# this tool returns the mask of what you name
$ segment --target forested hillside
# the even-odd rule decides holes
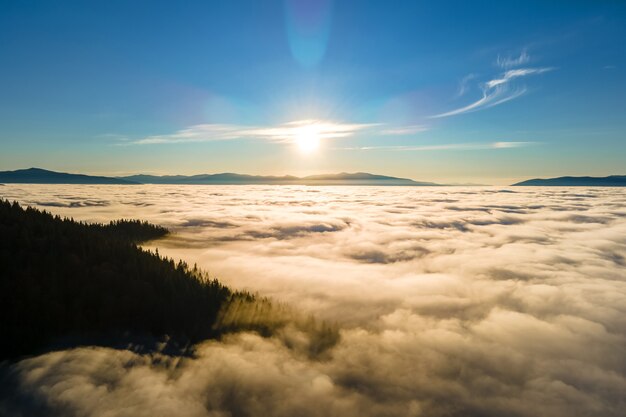
[[[233,292],[196,269],[144,250],[136,246],[137,242],[160,237],[167,233],[166,229],[143,222],[122,220],[105,225],[80,223],[31,208],[22,208],[16,203],[0,201],[0,333],[2,341],[0,345],[0,360],[37,352],[62,337],[116,336],[130,333],[157,336],[168,335],[184,343],[215,337],[216,331],[213,327],[221,307],[232,298]]]

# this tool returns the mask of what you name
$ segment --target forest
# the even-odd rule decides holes
[[[0,336],[0,361],[38,353],[60,343],[79,344],[86,340],[105,340],[109,343],[124,342],[130,336],[161,337],[166,336],[182,346],[218,336],[219,331],[215,325],[221,308],[234,300],[253,302],[254,296],[234,292],[195,267],[169,259],[136,246],[140,242],[165,236],[167,229],[137,220],[120,220],[105,224],[87,224],[0,199]]]

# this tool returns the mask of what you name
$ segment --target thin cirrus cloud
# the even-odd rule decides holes
[[[147,136],[131,143],[140,145],[197,142],[205,142],[252,138],[265,140],[276,143],[292,143],[304,129],[314,129],[318,137],[324,139],[331,139],[348,137],[360,132],[379,125],[373,124],[341,123],[337,122],[317,120],[299,120],[274,126],[246,126],[223,124],[198,124],[177,131],[171,134]]]
[[[481,98],[465,106],[446,112],[430,116],[430,118],[443,118],[476,111],[496,106],[517,98],[525,94],[527,90],[525,86],[512,86],[514,80],[532,75],[536,75],[548,72],[556,69],[552,67],[533,67],[515,68],[530,62],[530,56],[524,49],[518,57],[504,57],[498,56],[496,63],[499,67],[507,70],[499,76],[481,84],[482,96]],[[468,90],[468,84],[475,76],[472,74],[462,80],[457,98],[463,96]]]
[[[458,91],[456,97],[456,98],[460,98],[468,92],[470,88],[470,81],[474,80],[476,78],[476,74],[469,74],[464,77],[463,77],[459,83]]]
[[[509,70],[505,72],[501,78],[491,80],[486,83],[487,88],[494,88],[494,87],[508,83],[512,79],[529,75],[545,73],[554,69],[550,67],[546,67],[544,68],[526,68]]]
[[[405,135],[409,135],[419,133],[426,131],[430,129],[428,126],[424,125],[410,125],[412,126],[397,127],[380,130],[378,134],[385,135],[396,135],[400,136]]]
[[[407,136],[421,133],[430,129],[427,125],[414,125],[394,127],[387,127],[381,124],[369,124],[341,123],[318,120],[299,120],[275,126],[257,127],[217,124],[201,124],[192,126],[167,135],[158,135],[146,137],[130,143],[139,145],[160,144],[168,144],[221,141],[239,139],[258,139],[279,144],[287,144],[296,142],[299,135],[304,131],[314,129],[318,138],[327,140],[345,138],[366,132],[373,136]],[[450,150],[473,150],[515,148],[528,146],[536,143],[525,141],[500,141],[483,143],[464,143],[410,146],[410,145],[362,146],[334,148],[338,150],[369,151],[427,151]]]
[[[524,68],[509,70],[499,77],[488,81],[481,86],[482,92],[482,97],[478,100],[466,106],[450,111],[431,116],[431,118],[442,118],[462,114],[496,106],[512,100],[525,94],[527,90],[525,86],[511,88],[511,81],[517,78],[525,77],[531,75],[540,74],[554,70],[551,66],[542,68]]]
[[[170,134],[148,136],[134,141],[129,144],[142,145],[221,141],[239,139],[258,139],[276,143],[293,143],[303,131],[314,131],[317,137],[321,139],[336,139],[349,137],[364,132],[377,136],[403,136],[417,134],[429,130],[429,126],[423,125],[395,126],[389,126],[379,123],[346,123],[313,119],[305,119],[272,126],[247,126],[224,124],[198,124],[182,129]]]
[[[518,57],[510,57],[512,56],[504,57],[498,55],[496,62],[498,66],[505,69],[527,64],[530,62],[530,56],[524,48]]]
[[[500,142],[476,143],[468,143],[448,144],[413,146],[376,146],[354,147],[338,148],[342,150],[379,151],[434,151],[457,150],[473,150],[496,149],[516,148],[530,146],[538,142],[522,141],[498,141]]]

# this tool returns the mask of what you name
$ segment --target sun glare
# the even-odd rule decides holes
[[[307,125],[299,128],[295,136],[295,142],[301,152],[307,154],[315,152],[319,148],[320,144],[320,133],[315,125]]]

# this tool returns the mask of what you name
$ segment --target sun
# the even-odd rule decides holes
[[[320,134],[319,129],[317,129],[315,125],[306,125],[298,128],[295,134],[295,142],[299,149],[302,153],[309,154],[314,152],[318,150],[320,146]]]

